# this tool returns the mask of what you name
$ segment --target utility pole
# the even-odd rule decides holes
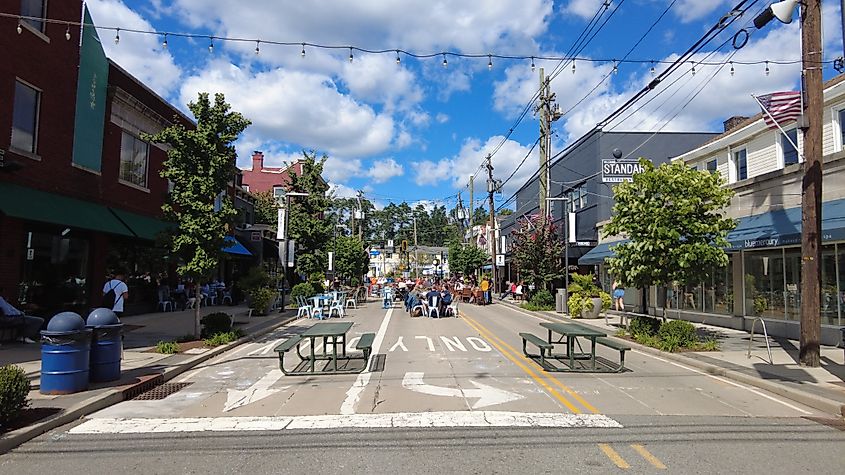
[[[495,218],[494,193],[496,191],[497,185],[493,178],[493,167],[491,161],[491,155],[488,153],[486,166],[488,171],[488,193],[491,228],[491,232],[492,236],[488,235],[488,240],[492,240],[492,260],[491,264],[492,276],[492,290],[491,295],[498,293],[497,285],[498,283],[497,276],[497,267],[496,263],[497,251],[496,222]]]
[[[413,215],[413,223],[414,229],[413,227],[414,240],[415,262],[415,279],[419,279],[418,267],[419,269],[418,239],[417,241],[417,226],[416,215]]]
[[[363,242],[363,235],[364,213],[361,200],[363,195],[363,191],[358,189],[357,195],[357,199],[358,209],[360,213],[359,220],[358,237],[359,241]]]
[[[810,367],[820,367],[820,343],[821,323],[820,314],[821,292],[820,286],[822,177],[823,173],[822,146],[823,102],[821,25],[821,0],[805,0],[802,4],[801,12],[802,50],[802,63],[803,81],[806,107],[804,125],[804,173],[802,186],[802,267],[800,341],[799,360],[802,365]]]
[[[468,220],[469,225],[469,229],[472,230],[473,226],[474,218],[474,211],[475,207],[473,199],[474,191],[474,174],[469,176],[469,222]],[[471,243],[474,245],[474,242]]]
[[[549,185],[547,172],[548,172],[548,151],[547,147],[548,127],[548,101],[547,94],[548,90],[543,67],[539,68],[539,79],[540,89],[539,102],[536,109],[539,113],[540,130],[539,147],[539,195],[538,199],[540,214],[544,221],[548,215],[547,211],[549,207],[549,203],[547,202]]]

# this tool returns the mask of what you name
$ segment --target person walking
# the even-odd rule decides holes
[[[621,325],[627,328],[627,320],[625,311],[624,300],[625,288],[621,281],[618,278],[613,281],[612,286],[612,295],[616,311],[621,312],[620,317],[620,325]]]
[[[485,274],[482,279],[480,286],[483,296],[483,302],[485,305],[491,303],[490,281]]]
[[[23,335],[23,342],[29,344],[35,343],[39,336],[39,332],[45,320],[39,317],[25,315],[24,313],[7,302],[2,295],[5,289],[0,288],[0,321],[11,323],[23,322],[24,326]]]
[[[117,271],[112,279],[105,283],[103,288],[104,306],[108,307],[110,303],[112,311],[120,318],[124,312],[124,305],[129,294],[129,290],[125,280],[125,273],[122,271]],[[113,291],[113,297],[110,296]]]

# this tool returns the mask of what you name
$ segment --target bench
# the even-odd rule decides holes
[[[23,336],[23,331],[26,326],[24,319],[20,318],[6,318],[0,317],[0,341],[13,341],[17,340]]]
[[[295,335],[290,337],[283,342],[276,346],[273,351],[278,353],[280,362],[280,368],[285,375],[290,373],[285,369],[284,364],[284,355],[289,351],[295,347],[297,347],[297,352],[299,352],[298,348],[298,344],[301,342],[302,338],[300,335]],[[299,356],[302,358],[302,355]]]
[[[356,345],[356,349],[363,351],[365,360],[368,360],[372,349],[373,342],[375,337],[375,333],[366,333],[361,335],[360,339]]]
[[[599,337],[595,339],[596,343],[610,348],[616,350],[620,352],[620,364],[616,372],[620,372],[624,370],[624,360],[625,352],[631,350],[631,347],[624,343],[612,338],[606,337]]]
[[[539,356],[541,366],[545,366],[546,352],[550,355],[553,348],[552,344],[533,334],[524,332],[520,332],[519,335],[522,339],[523,343],[523,352],[527,357],[538,358]],[[527,350],[527,343],[529,342],[537,346],[540,351],[539,355],[529,353]]]

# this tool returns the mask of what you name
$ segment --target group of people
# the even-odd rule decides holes
[[[421,291],[417,292],[413,292],[413,288],[408,291],[404,299],[405,310],[412,313],[419,309],[428,308],[427,315],[435,314],[439,316],[455,316],[452,305],[453,301],[453,293],[448,284],[440,284],[434,283],[428,292]],[[426,306],[421,305],[424,299]]]

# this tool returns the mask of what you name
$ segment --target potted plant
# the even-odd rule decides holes
[[[586,275],[572,274],[570,285],[568,289],[569,295],[567,302],[570,316],[574,318],[598,318],[601,313],[609,309],[611,305],[611,296],[594,283],[592,274]]]
[[[266,287],[261,287],[256,289],[251,290],[248,294],[250,298],[250,306],[253,310],[254,315],[268,315],[271,307],[277,296],[277,291]]]

